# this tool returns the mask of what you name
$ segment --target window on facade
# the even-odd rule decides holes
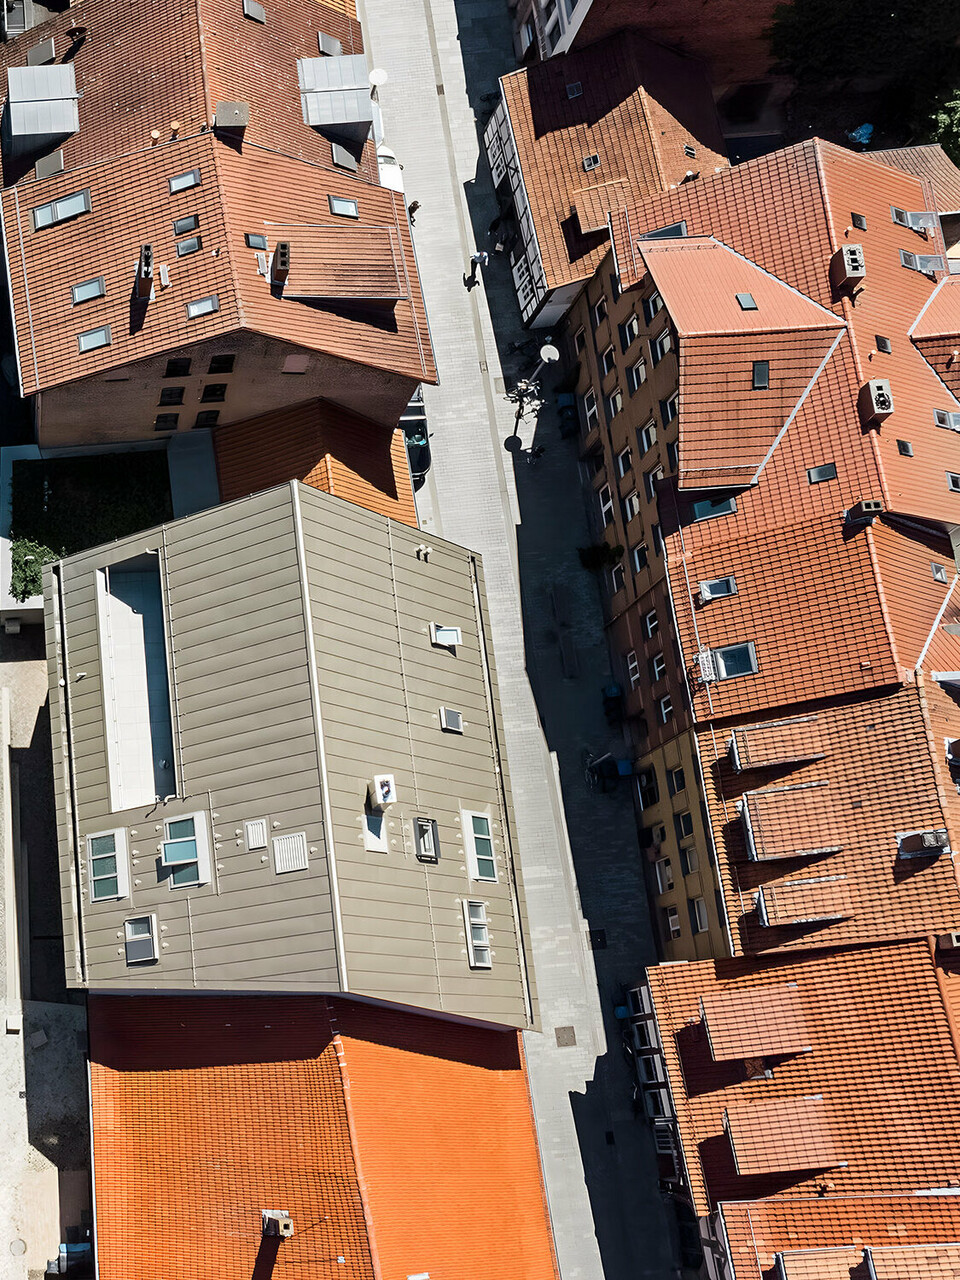
[[[641,455],[645,454],[656,443],[657,435],[657,428],[655,422],[651,421],[638,431],[638,442]]]
[[[629,446],[618,452],[617,459],[618,476],[623,477],[631,470],[631,464],[632,455]]]
[[[667,464],[670,471],[676,471],[678,467],[679,457],[679,449],[678,442],[674,441],[669,441],[666,445]]]
[[[672,396],[660,402],[660,407],[663,424],[666,427],[677,417],[679,404],[679,398],[678,393],[674,393]]]
[[[736,499],[732,497],[724,498],[706,498],[695,500],[691,505],[691,512],[694,520],[698,521],[731,514],[736,512]]]
[[[660,556],[663,549],[663,544],[660,523],[654,523],[651,527],[651,538],[654,549],[655,555]]]
[[[646,380],[647,375],[646,362],[642,357],[632,366],[629,372],[629,382],[631,394],[634,394]]]
[[[200,169],[193,169],[184,173],[172,177],[168,179],[168,186],[170,194],[174,194],[194,187],[200,185],[201,179]]]
[[[212,375],[219,374],[229,374],[233,372],[235,367],[236,355],[232,354],[220,354],[212,356],[208,368],[208,374]]]
[[[112,341],[110,325],[106,325],[77,334],[79,352],[86,353],[110,345]]]
[[[630,553],[633,570],[637,574],[648,565],[648,557],[646,544],[641,543],[631,549]]]
[[[611,489],[608,485],[603,485],[598,491],[597,495],[600,508],[600,512],[604,527],[608,526],[613,522],[614,516],[614,507]]]
[[[356,219],[359,218],[359,212],[358,201],[330,194],[328,197],[328,204],[330,213],[337,216],[347,217]]]
[[[666,695],[660,698],[658,706],[660,719],[662,723],[666,723],[673,717],[673,707],[671,695]]]
[[[224,401],[227,393],[227,384],[211,383],[206,383],[203,388],[201,398],[201,403],[218,403]]]
[[[681,870],[684,875],[692,874],[698,870],[698,860],[695,847],[691,846],[687,846],[680,849],[679,853]]]
[[[636,652],[632,650],[625,655],[625,662],[627,674],[627,678],[631,689],[635,689],[640,680],[640,667],[638,658]]]
[[[592,389],[588,389],[584,394],[582,400],[584,415],[585,426],[587,433],[596,427],[599,421],[599,415],[596,396]]]
[[[650,501],[655,497],[657,481],[662,477],[663,473],[662,468],[658,466],[644,473],[643,481],[644,490],[647,500]]]
[[[650,679],[652,683],[656,683],[664,677],[666,670],[666,662],[662,651],[655,654],[649,661],[649,669]]]
[[[163,406],[180,405],[183,403],[185,388],[182,386],[162,387],[160,394],[159,405]]]
[[[758,672],[758,667],[754,642],[745,642],[712,650],[712,655],[716,668],[718,679],[727,679]]]
[[[708,919],[705,898],[699,897],[692,899],[688,899],[688,906],[692,931],[696,934],[706,932],[708,928]]]
[[[674,815],[674,820],[675,834],[678,842],[693,836],[693,819],[690,811],[684,811]]]
[[[621,348],[625,354],[632,344],[639,336],[640,328],[639,318],[635,315],[631,315],[628,319],[619,325],[619,333]]]
[[[610,571],[611,592],[615,594],[623,589],[625,584],[625,571],[622,564],[616,564]]]
[[[482,814],[468,812],[463,814],[464,831],[469,873],[472,879],[495,882],[497,878],[496,864],[491,829],[490,817]]]
[[[105,282],[104,277],[100,276],[71,286],[72,301],[74,305],[105,296]]]
[[[463,901],[464,922],[470,968],[490,969],[492,965],[488,921],[485,903],[476,901]]]
[[[671,348],[672,343],[670,329],[665,329],[650,341],[651,358],[654,366],[658,365]]]
[[[619,274],[616,272],[611,272],[609,277],[611,297],[614,303],[618,302],[622,294]]]
[[[667,776],[668,784],[668,793],[673,796],[685,790],[685,775],[683,767],[676,767],[668,770]]]
[[[832,462],[807,469],[808,482],[812,485],[835,479],[837,478],[837,472],[835,463]]]
[[[91,210],[90,189],[85,189],[78,192],[63,196],[49,203],[36,207],[32,211],[32,218],[35,231],[73,218]]]
[[[769,378],[770,368],[769,361],[761,360],[752,362],[752,389],[768,389],[770,384]]]
[[[124,829],[87,836],[87,845],[89,876],[89,897],[94,902],[120,898],[129,895],[126,837]]]
[[[954,492],[960,492],[960,474],[956,473],[946,472],[946,474],[948,489]]]
[[[434,863],[439,862],[440,848],[437,820],[427,817],[416,817],[415,822],[416,848],[416,856],[419,861]]]
[[[202,410],[197,413],[194,424],[194,428],[201,428],[210,427],[218,423],[220,414],[220,410]]]
[[[655,769],[651,767],[640,771],[637,776],[638,799],[641,810],[645,809],[659,802],[659,791]]]
[[[574,338],[574,344],[576,355],[582,354],[586,346],[586,337],[584,328],[580,327],[576,332]]]
[[[658,860],[655,865],[658,890],[661,894],[673,889],[674,885],[674,881],[671,860],[668,856]]]
[[[151,914],[143,916],[131,918],[124,921],[124,941],[125,963],[129,965],[142,963],[155,962],[158,958],[157,924],[155,915]]]
[[[616,365],[614,348],[611,344],[602,352],[601,361],[603,375],[606,376],[615,370]]]
[[[676,907],[667,907],[664,912],[664,920],[667,936],[672,940],[679,939],[682,935],[679,912]]]
[[[615,388],[606,398],[605,403],[608,420],[611,420],[619,414],[623,406],[623,398],[622,393],[619,388]]]
[[[154,420],[154,430],[173,430],[177,428],[179,420],[179,414],[175,413],[157,414]]]
[[[191,367],[191,358],[172,358],[167,361],[164,376],[166,378],[174,378],[185,377],[189,375]]]
[[[639,495],[637,491],[633,490],[623,499],[624,515],[625,523],[628,523],[640,513],[641,507],[641,503]]]
[[[194,886],[208,882],[210,877],[205,821],[201,815],[192,815],[180,818],[169,819],[164,822],[164,838],[161,849],[161,865],[170,869],[169,883],[171,888]]]
[[[664,306],[662,298],[659,292],[654,292],[651,296],[643,300],[642,305],[644,319],[647,325],[651,323],[655,317]]]
[[[644,627],[647,638],[651,638],[659,629],[659,624],[656,610],[649,610],[644,617]]]
[[[601,297],[599,301],[592,307],[592,314],[594,327],[598,327],[607,317],[606,299]]]

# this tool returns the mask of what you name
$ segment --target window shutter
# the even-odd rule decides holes
[[[278,874],[309,869],[307,842],[305,833],[301,832],[292,834],[274,837],[273,846],[275,870]]]

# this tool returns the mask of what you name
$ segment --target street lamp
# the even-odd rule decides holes
[[[560,352],[556,347],[549,343],[541,347],[539,354],[540,358],[540,362],[529,380],[531,382],[536,382],[539,375],[545,366],[558,362],[560,358]]]
[[[387,83],[389,78],[387,71],[380,68],[375,68],[370,71],[368,78],[371,88],[371,97],[377,100],[379,87]]]

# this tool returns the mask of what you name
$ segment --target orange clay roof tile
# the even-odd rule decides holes
[[[873,159],[891,167],[899,169],[930,182],[935,197],[937,210],[942,213],[960,212],[960,172],[938,143],[918,146],[873,151],[869,154]]]
[[[750,854],[757,860],[808,857],[839,852],[842,846],[836,824],[832,817],[827,780],[817,780],[744,793],[742,799],[742,813]]]
[[[807,1280],[847,1280],[860,1273],[850,1265],[863,1266],[863,1250],[868,1247],[882,1266],[905,1265],[910,1269],[884,1272],[889,1280],[952,1280],[953,1276],[936,1268],[947,1259],[955,1265],[956,1243],[960,1238],[960,1197],[948,1194],[863,1195],[851,1196],[828,1195],[818,1199],[787,1197],[751,1202],[725,1202],[721,1209],[735,1280],[767,1280],[777,1253],[789,1253],[790,1265],[799,1266],[801,1250],[816,1258],[817,1265],[807,1273]],[[834,1259],[845,1258],[848,1267],[838,1278]]]
[[[701,1214],[718,1201],[803,1194],[815,1202],[826,1166],[831,1189],[838,1194],[893,1193],[920,1187],[945,1186],[955,1175],[955,1155],[960,1135],[960,1110],[955,1106],[960,1070],[928,942],[924,939],[885,946],[777,957],[776,962],[737,959],[669,965],[647,971],[695,1208]],[[715,993],[776,989],[787,981],[798,984],[813,1052],[777,1057],[770,1078],[746,1079],[742,1063],[715,1063],[700,1016],[700,1000]],[[723,1113],[730,1113],[741,1173],[737,1172]]]
[[[598,191],[584,197],[584,189],[622,181],[628,191],[643,195],[680,182],[688,171],[725,164],[723,144],[710,91],[698,65],[629,31],[501,78],[501,83],[548,288],[589,277],[608,250],[604,196]],[[584,156],[598,154],[599,167],[589,172],[583,168]],[[577,217],[581,209],[592,226],[586,235]],[[568,97],[567,85],[579,85],[581,93]],[[684,146],[693,147],[695,159],[685,153]],[[611,196],[612,208],[622,200]]]
[[[715,992],[704,995],[701,1000],[701,1014],[705,1024],[712,1054],[715,1060],[744,1059],[758,1056],[808,1052],[811,1048],[798,988],[795,984],[785,983],[778,987],[766,990]]]
[[[245,995],[238,997],[90,997],[91,1091],[100,1277],[104,1280],[206,1280],[210,1257],[226,1258],[229,1275],[256,1276],[265,1265],[260,1226],[262,1208],[285,1209],[293,1217],[294,1233],[268,1259],[275,1280],[307,1274],[332,1280],[403,1280],[415,1266],[442,1280],[557,1280],[524,1067],[517,1036],[334,999]],[[202,1248],[184,1247],[193,1218],[203,1223]]]
[[[273,487],[294,478],[416,528],[417,521],[402,431],[389,432],[382,427],[327,401],[314,401],[290,409],[280,410],[234,425],[217,428],[213,433],[221,495],[224,502]]]
[[[731,751],[735,751],[738,771],[755,768],[820,759],[825,755],[817,714],[763,723],[738,726],[732,732]]]
[[[960,924],[960,893],[952,857],[936,855],[904,863],[897,858],[897,832],[948,829],[952,847],[960,846],[960,801],[944,755],[943,741],[960,735],[960,708],[948,692],[934,682],[926,681],[861,699],[820,705],[815,718],[821,756],[798,758],[790,735],[782,752],[775,748],[776,725],[760,721],[768,751],[741,773],[734,768],[729,749],[731,730],[705,726],[697,734],[707,784],[706,799],[718,848],[721,885],[735,950],[739,953],[845,945],[952,930]],[[793,861],[788,858],[749,860],[738,806],[747,792],[752,815],[758,796],[771,796],[790,803],[788,823],[775,824],[773,803],[766,802],[761,812],[763,837],[770,833],[770,848],[781,851],[832,844],[838,851]],[[783,915],[792,896],[802,904],[794,914],[804,916],[803,899],[820,896],[822,910],[843,911],[841,919],[788,925]],[[761,923],[756,901],[760,889],[771,906],[766,927]],[[827,782],[804,790],[773,790]],[[824,907],[821,900],[828,892],[833,900]],[[806,810],[797,805],[806,796]]]

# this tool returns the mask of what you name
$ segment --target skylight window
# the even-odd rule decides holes
[[[242,11],[245,16],[260,24],[265,24],[266,20],[266,9],[256,0],[242,0]]]
[[[884,336],[876,335],[875,340],[876,348],[879,353],[889,354],[892,353],[892,343],[890,339]]]
[[[901,456],[912,457],[914,453],[912,443],[905,440],[899,439],[895,442],[897,443],[898,452]]]
[[[71,286],[72,301],[74,305],[105,296],[105,282],[104,277],[100,276]]]
[[[173,222],[173,231],[175,236],[184,235],[191,232],[196,231],[199,225],[199,216],[194,214],[185,216],[177,219]]]
[[[683,152],[686,157],[691,159],[696,158],[696,149],[694,145],[688,143],[684,145]]]
[[[867,230],[867,221],[865,216],[859,213],[851,213],[851,223],[854,229],[861,230]]]
[[[837,478],[837,471],[835,463],[831,462],[829,463],[820,465],[807,470],[808,481],[811,485],[835,479]]]
[[[80,353],[86,353],[110,345],[112,340],[110,326],[106,325],[78,334],[78,344]]]
[[[330,212],[335,215],[353,218],[359,218],[359,214],[358,201],[342,197],[332,195],[328,195],[328,201]]]
[[[219,311],[220,307],[219,299],[218,295],[212,295],[189,302],[186,305],[188,318],[197,318],[211,314]]]
[[[574,99],[582,95],[582,82],[573,82],[566,85],[566,93],[568,99]]]
[[[948,583],[948,576],[946,568],[942,563],[931,562],[931,570],[934,581],[944,584]]]
[[[769,372],[770,366],[768,361],[754,361],[752,365],[752,389],[769,389]]]
[[[584,171],[589,172],[594,170],[600,166],[600,158],[598,153],[592,153],[583,157],[582,164]]]
[[[247,246],[262,251],[268,251],[268,241],[266,236],[258,233],[245,233],[245,242]]]
[[[736,294],[736,300],[742,311],[747,311],[758,310],[757,304],[752,294],[747,292]]]
[[[928,275],[933,274],[937,271],[943,271],[945,267],[943,255],[918,255],[905,250],[899,250],[901,265],[907,268]]]
[[[91,210],[90,189],[85,189],[32,209],[33,224],[35,231],[73,218]]]
[[[948,472],[945,472],[949,490],[955,492],[960,492],[960,474]]]
[[[176,247],[176,252],[178,257],[184,257],[198,252],[202,246],[202,237],[196,235],[185,239],[179,242]]]
[[[171,194],[175,194],[194,187],[200,185],[201,181],[201,174],[199,169],[193,169],[184,173],[177,175],[168,179],[168,186]]]

